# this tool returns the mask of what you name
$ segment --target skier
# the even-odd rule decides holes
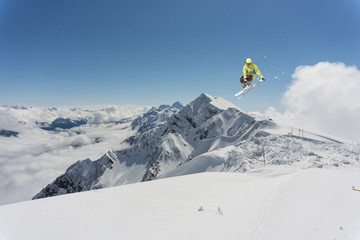
[[[261,81],[265,81],[265,79],[263,75],[261,73],[258,67],[253,63],[252,62],[251,58],[247,58],[245,62],[245,64],[243,68],[243,75],[240,79],[240,82],[243,88],[244,88],[247,86],[251,86],[252,82],[252,80],[254,80],[257,75],[263,80]]]

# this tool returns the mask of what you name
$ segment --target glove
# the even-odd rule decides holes
[[[265,81],[265,78],[262,78],[262,81]]]

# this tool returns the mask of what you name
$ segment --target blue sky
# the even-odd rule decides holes
[[[295,68],[301,65],[314,65],[322,61],[342,62],[349,66],[360,66],[360,0],[303,0],[299,1],[279,0],[272,1],[212,0],[64,0],[0,0],[0,105],[60,106],[64,105],[133,104],[149,105],[170,104],[178,100],[186,104],[204,92],[227,99],[245,110],[262,112],[271,106],[278,107],[284,93],[291,83]],[[243,61],[250,56],[258,66],[267,80],[239,102],[233,95],[242,88],[239,83]]]

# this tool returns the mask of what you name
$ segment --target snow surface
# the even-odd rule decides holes
[[[295,168],[280,166],[267,166],[247,173],[208,173],[196,174],[79,193],[7,205],[0,206],[0,239],[23,240],[62,239],[157,239],[309,239],[360,239],[360,193],[352,190],[353,185],[360,186],[360,169],[346,168],[334,170],[324,169],[299,170]]]

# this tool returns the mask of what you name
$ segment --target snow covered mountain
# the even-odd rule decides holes
[[[344,165],[358,164],[359,160],[358,151],[348,147],[334,140],[319,137],[314,135],[307,137],[293,135],[269,118],[256,114],[246,114],[232,104],[221,98],[211,96],[207,94],[203,94],[186,106],[176,104],[172,106],[162,106],[158,108],[154,108],[132,122],[131,127],[137,130],[137,134],[126,139],[128,147],[119,151],[109,151],[96,161],[87,160],[79,161],[69,167],[67,171],[32,198],[34,199],[109,187],[161,178],[211,171],[226,172],[243,172],[263,166],[265,160],[267,165],[295,165],[301,168],[311,168],[338,167]]]
[[[179,110],[183,109],[184,105],[179,102],[175,102],[172,106],[166,105],[162,105],[158,108],[153,107],[146,113],[144,115],[139,117],[134,120],[131,124],[133,130],[138,128],[138,132],[142,133],[153,128],[158,124],[166,121],[175,113]]]

